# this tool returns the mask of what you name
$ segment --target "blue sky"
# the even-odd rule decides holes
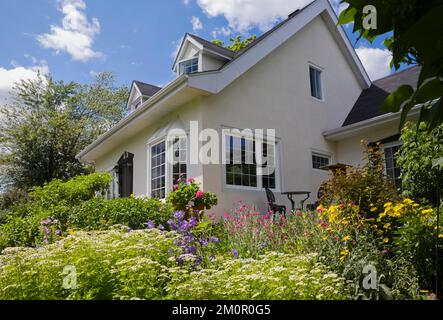
[[[0,0],[0,44],[0,102],[7,98],[13,82],[23,78],[35,77],[36,72],[51,73],[55,79],[85,83],[91,82],[95,73],[102,71],[113,71],[119,84],[129,84],[135,79],[158,85],[164,85],[173,79],[172,69],[173,55],[185,32],[192,32],[210,40],[215,38],[226,40],[232,35],[241,34],[245,35],[262,33],[295,9],[310,2],[310,0],[176,0],[158,1],[148,0]],[[381,47],[381,39],[372,45],[363,41],[356,45],[359,54],[372,77],[376,78],[389,74],[389,53]],[[338,11],[338,0],[331,0]],[[351,41],[356,39],[347,28]]]

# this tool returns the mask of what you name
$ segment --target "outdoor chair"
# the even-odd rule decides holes
[[[273,212],[274,214],[279,213],[283,215],[286,215],[286,206],[276,204],[276,201],[274,193],[269,189],[267,188],[265,189],[266,191],[267,199],[269,207],[270,212]]]

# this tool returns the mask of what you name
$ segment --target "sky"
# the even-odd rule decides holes
[[[82,83],[91,83],[98,72],[109,71],[114,72],[118,84],[130,85],[133,80],[138,80],[159,86],[163,86],[173,80],[172,63],[185,32],[191,32],[209,40],[218,39],[226,41],[232,36],[240,34],[246,37],[253,34],[259,35],[286,17],[290,13],[312,1],[306,0],[121,0],[0,0],[0,103],[7,102],[14,83],[22,79],[31,79],[36,77],[38,73],[52,75],[54,79]],[[382,37],[372,44],[362,40],[355,44],[356,36],[352,34],[352,26],[348,25],[345,29],[372,80],[389,75],[392,71],[389,66],[391,58],[390,53],[382,45]],[[330,0],[336,12],[344,9],[338,0]]]

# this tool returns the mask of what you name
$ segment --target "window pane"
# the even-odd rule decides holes
[[[166,169],[165,156],[165,141],[156,145],[151,148],[151,196],[154,198],[158,198],[162,199],[165,198],[166,189],[165,188],[165,173]]]
[[[401,169],[399,165],[397,163],[396,155],[399,150],[399,146],[392,146],[394,147],[389,147],[384,149],[385,158],[385,162],[387,178],[390,180],[395,188],[400,191],[402,190],[401,173]]]
[[[321,169],[324,167],[329,165],[330,163],[330,157],[326,156],[316,155],[318,154],[313,154],[312,157],[313,168],[316,169]]]
[[[312,96],[319,99],[322,99],[322,92],[321,75],[321,71],[312,67],[310,67],[310,76],[311,94]]]
[[[179,68],[179,73],[182,74],[188,74],[198,72],[198,58],[193,58],[195,59],[188,60],[180,63]]]
[[[172,167],[173,175],[173,184],[176,184],[178,179],[187,179],[187,137],[176,138],[173,142],[173,169]]]

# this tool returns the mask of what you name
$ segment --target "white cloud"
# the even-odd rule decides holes
[[[257,26],[260,30],[265,31],[272,27],[278,21],[287,17],[291,13],[297,9],[300,9],[314,0],[219,0],[215,1],[211,0],[197,0],[197,3],[208,17],[224,16],[227,20],[230,28],[241,33],[245,33],[250,29]]]
[[[16,64],[10,69],[0,67],[0,104],[5,104],[9,102],[11,97],[10,94],[13,88],[14,84],[22,80],[28,80],[36,79],[39,73],[42,75],[45,75],[49,73],[49,68],[45,60],[38,61],[33,57],[32,57],[35,64],[29,67],[24,67]]]
[[[199,30],[203,29],[203,25],[201,21],[198,17],[194,16],[191,18],[191,22],[193,29],[194,32],[198,32]]]
[[[392,71],[390,65],[392,54],[389,50],[385,49],[375,48],[371,48],[360,46],[356,51],[371,79],[372,80],[376,80],[383,77],[390,75]]]
[[[232,30],[228,27],[217,27],[212,31],[211,35],[212,33],[213,38],[217,38],[218,36],[219,35],[228,36],[232,34]]]
[[[94,58],[100,58],[104,57],[103,53],[95,51],[92,48],[95,38],[101,32],[100,24],[97,18],[93,18],[90,22],[85,13],[86,5],[83,0],[62,0],[59,10],[64,14],[62,21],[62,26],[50,25],[51,32],[36,36],[38,41],[44,48],[55,50],[58,55],[61,52],[66,52],[71,55],[72,59],[79,61],[86,62]]]
[[[183,2],[186,6],[187,5],[190,3],[190,0],[183,0]]]

